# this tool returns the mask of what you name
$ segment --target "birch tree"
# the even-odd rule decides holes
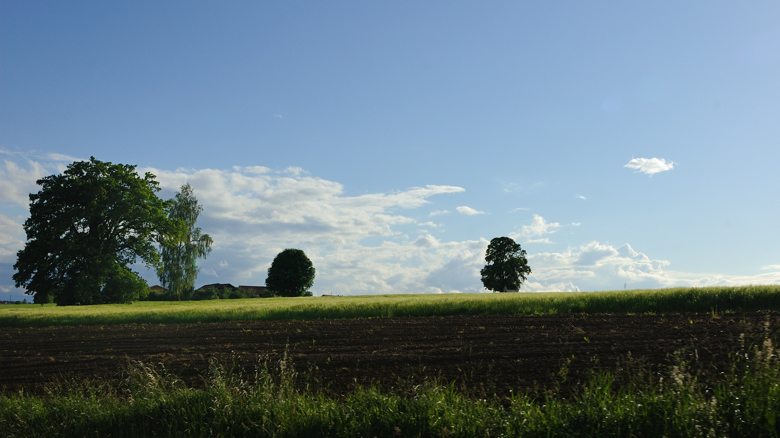
[[[162,240],[161,245],[162,266],[158,273],[162,286],[167,289],[169,294],[178,300],[192,292],[199,270],[196,261],[199,257],[205,258],[211,252],[212,238],[207,234],[203,234],[201,228],[194,226],[203,209],[193,194],[193,188],[188,184],[184,184],[173,200],[168,215],[169,219],[176,221],[180,224],[175,233],[171,233]]]

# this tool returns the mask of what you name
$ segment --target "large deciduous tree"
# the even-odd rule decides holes
[[[301,249],[285,249],[276,256],[268,270],[268,276],[266,282],[266,287],[281,296],[293,297],[306,295],[313,284],[315,273],[315,269],[310,260]]]
[[[37,181],[41,188],[38,193],[30,194],[30,216],[24,223],[27,239],[24,249],[19,250],[13,278],[17,287],[26,287],[26,293],[34,295],[35,303],[47,302],[51,298],[59,305],[130,302],[145,294],[148,289],[145,281],[127,266],[140,259],[150,267],[158,267],[159,255],[153,244],[162,236],[173,231],[175,227],[165,215],[165,203],[156,194],[160,189],[154,175],[147,172],[143,177],[136,173],[135,166],[98,161],[92,156],[90,160],[71,163],[62,174],[48,176]]]
[[[499,237],[491,240],[486,252],[486,266],[480,271],[482,282],[485,288],[499,292],[518,291],[522,283],[531,272],[526,256],[526,251],[521,249],[521,245],[517,243],[512,239],[508,237]]]
[[[203,210],[193,193],[193,189],[189,184],[185,184],[175,196],[169,210],[168,217],[180,224],[176,232],[164,237],[161,243],[162,265],[158,272],[162,286],[168,290],[170,294],[178,299],[188,294],[194,289],[194,285],[199,269],[196,264],[196,259],[201,257],[205,258],[211,251],[212,239],[208,234],[202,234],[201,228],[195,226],[196,221]]]

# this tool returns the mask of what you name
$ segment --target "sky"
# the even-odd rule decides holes
[[[0,0],[0,299],[26,297],[11,279],[17,251],[24,247],[29,194],[40,190],[34,181],[94,155],[97,160],[135,165],[156,175],[166,200],[188,182],[204,210],[197,224],[215,240],[212,253],[203,261],[195,287],[206,284],[263,285],[273,257],[285,248],[302,248],[317,268],[313,294],[484,293],[479,274],[490,238],[510,236],[526,249],[532,273],[520,291],[592,291],[685,286],[780,284],[780,175],[780,3],[771,1],[539,2],[351,2],[148,2],[55,1],[23,2]],[[136,268],[151,286],[160,281],[140,263]]]

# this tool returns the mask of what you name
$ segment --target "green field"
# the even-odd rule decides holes
[[[350,318],[369,317],[469,315],[478,314],[532,314],[714,312],[780,310],[780,286],[746,286],[742,287],[683,288],[584,293],[517,293],[418,295],[368,295],[364,296],[281,298],[170,302],[139,302],[125,304],[58,307],[53,305],[0,305],[0,327],[35,327],[65,325],[97,325],[104,324],[209,322],[238,320]]]
[[[0,394],[0,429],[5,437],[52,436],[199,436],[352,437],[384,436],[453,437],[493,436],[518,437],[601,437],[780,436],[780,357],[774,347],[776,339],[765,339],[762,345],[744,346],[733,354],[733,365],[706,382],[696,372],[712,363],[684,362],[654,372],[596,371],[571,394],[564,396],[551,389],[541,396],[517,393],[507,397],[469,392],[438,380],[399,382],[385,390],[362,386],[339,398],[308,387],[309,376],[297,374],[286,360],[259,365],[253,378],[212,362],[204,387],[189,387],[159,366],[132,362],[117,381],[63,381],[42,394]],[[406,295],[250,299],[180,302],[138,302],[133,304],[60,307],[49,305],[0,305],[0,326],[9,327],[91,324],[200,322],[257,319],[298,319],[487,314],[524,314],[694,312],[720,313],[734,311],[780,310],[780,285],[719,288],[687,288],[590,293]]]

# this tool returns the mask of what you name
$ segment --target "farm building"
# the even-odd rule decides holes
[[[236,290],[237,288],[231,284],[227,283],[223,284],[219,283],[216,283],[212,284],[207,284],[195,290],[198,291],[202,291],[211,288],[213,288],[221,291],[226,289],[229,290]]]

